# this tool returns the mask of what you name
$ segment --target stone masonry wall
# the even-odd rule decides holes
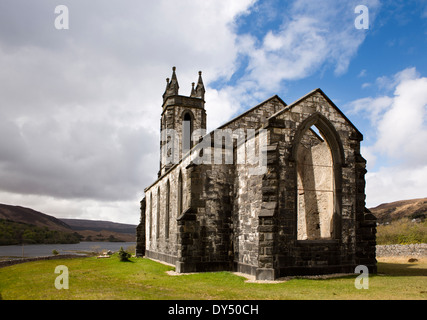
[[[193,164],[188,167],[188,183],[191,184],[191,203],[189,208],[178,220],[178,258],[177,271],[182,272],[227,270],[232,270],[232,199],[232,189],[234,177],[234,169],[232,165],[206,165],[208,164],[196,165]]]
[[[164,174],[176,163],[183,157],[182,150],[182,128],[183,114],[188,111],[192,116],[192,122],[193,130],[202,129],[206,129],[206,110],[196,104],[188,106],[183,105],[173,106],[169,106],[164,110],[161,122],[161,131],[168,129],[174,129],[176,134],[173,139],[172,137],[165,137],[164,140],[160,142],[161,165],[160,175]],[[173,148],[162,150],[162,148],[166,143],[166,139],[170,145],[174,144]],[[202,103],[200,99],[187,98],[200,104],[201,106]],[[172,163],[166,161],[168,157],[173,159]],[[171,154],[173,149],[174,155]]]
[[[276,116],[269,120],[268,127],[270,131],[270,144],[278,144],[277,163],[281,164],[274,170],[278,170],[279,180],[277,187],[279,203],[279,213],[276,219],[278,229],[277,240],[274,251],[274,267],[281,270],[281,276],[295,272],[332,271],[342,271],[353,267],[356,262],[356,218],[364,216],[364,171],[356,168],[356,159],[360,158],[360,142],[363,138],[358,132],[332,104],[323,95],[320,91],[316,91],[303,98]],[[317,125],[326,135],[334,156],[335,193],[334,234],[331,240],[297,241],[296,169],[294,144],[298,142],[298,134],[301,134],[313,124]],[[299,266],[298,271],[291,266]],[[359,186],[355,183],[358,176]]]
[[[183,212],[178,212],[178,183],[180,171],[182,176],[183,192],[182,199],[182,204],[183,211],[188,208],[189,197],[190,193],[185,191],[189,188],[187,180],[188,176],[186,167],[189,163],[190,158],[175,166],[167,175],[163,176],[152,185],[145,190],[146,199],[145,220],[146,256],[174,264],[178,255],[178,228],[177,219],[181,216]],[[166,224],[165,220],[167,216],[166,211],[167,186],[168,180],[170,185],[169,202],[169,235],[167,238],[165,228]],[[159,193],[160,195],[159,202],[157,199]]]
[[[187,175],[188,191],[191,195],[189,208],[181,217],[178,222],[177,254],[178,258],[177,268],[178,272],[185,272],[215,270],[232,270],[237,265],[252,272],[257,265],[258,254],[257,215],[261,207],[261,195],[258,187],[262,182],[262,176],[248,177],[247,172],[250,166],[244,165],[236,165],[234,160],[233,164],[192,164],[187,167]],[[256,129],[269,116],[286,106],[278,97],[274,97],[253,108],[241,116],[222,126],[221,130]],[[212,136],[211,163],[215,154],[214,135]],[[242,144],[241,149],[246,146]]]
[[[137,227],[136,230],[136,253],[135,251],[136,256],[141,257],[145,256],[146,242],[146,234],[145,230],[146,226],[146,198],[144,197],[140,202],[140,222]]]

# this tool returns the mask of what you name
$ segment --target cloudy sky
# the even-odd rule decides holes
[[[245,110],[277,93],[288,104],[319,86],[364,134],[362,154],[368,161],[367,188],[367,207],[373,207],[383,202],[427,196],[427,2],[420,0],[404,1],[378,0],[354,1],[324,0],[265,1],[245,0],[177,0],[173,1],[109,0],[1,0],[0,5],[0,203],[27,206],[57,217],[97,219],[136,224],[139,220],[139,201],[144,195],[143,189],[155,180],[159,164],[159,122],[166,77],[171,77],[171,67],[176,65],[181,94],[188,95],[201,69],[206,88],[208,129],[213,129]],[[66,25],[65,11],[54,11],[59,4],[68,7],[68,29],[57,29]],[[364,5],[370,14],[355,10],[358,5]],[[361,14],[370,19],[361,20]]]

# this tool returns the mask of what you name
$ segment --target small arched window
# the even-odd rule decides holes
[[[183,155],[191,149],[193,144],[192,145],[192,140],[191,138],[193,130],[193,117],[191,112],[189,111],[185,111],[183,115],[182,122],[182,153]]]

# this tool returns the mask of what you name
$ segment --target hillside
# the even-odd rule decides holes
[[[136,225],[118,223],[114,222],[106,221],[94,220],[74,219],[70,219],[60,218],[60,220],[69,226],[74,230],[78,231],[79,230],[90,230],[99,231],[104,230],[113,231],[119,233],[125,233],[133,235],[135,234]]]
[[[38,227],[46,227],[51,230],[61,231],[66,232],[72,232],[71,227],[62,221],[54,217],[37,211],[26,207],[8,205],[4,204],[0,204],[0,219],[8,220],[37,226]]]
[[[376,207],[369,209],[377,218],[378,223],[382,224],[388,222],[399,220],[403,218],[414,219],[419,218],[424,219],[427,215],[427,198],[404,200],[388,203],[382,204]]]
[[[60,244],[79,243],[82,237],[76,233],[66,232],[46,228],[20,222],[15,222],[10,220],[0,219],[0,245],[18,245],[23,243],[28,244]]]
[[[82,241],[122,241],[131,242],[135,241],[135,231],[136,225],[124,224],[106,221],[96,221],[80,219],[59,219],[32,209],[19,206],[0,204],[0,220],[2,220],[2,229],[0,229],[0,236],[3,240],[3,244],[8,244],[7,237],[19,237],[23,237],[19,234],[33,234],[32,238],[43,239],[35,243],[43,243],[50,233],[46,233],[46,230],[54,231],[65,235],[57,238],[66,239],[65,234],[78,234]],[[45,236],[41,237],[42,232]]]

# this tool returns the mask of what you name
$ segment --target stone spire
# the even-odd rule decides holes
[[[196,93],[195,97],[200,98],[204,100],[205,90],[205,89],[202,78],[202,71],[199,71],[199,76],[197,85],[195,90],[196,92]]]
[[[163,95],[163,99],[164,101],[169,97],[174,95],[178,95],[179,86],[177,78],[175,71],[176,71],[176,67],[175,66],[171,69],[173,70],[172,76],[170,82],[168,77],[166,80],[167,83],[165,91]]]

